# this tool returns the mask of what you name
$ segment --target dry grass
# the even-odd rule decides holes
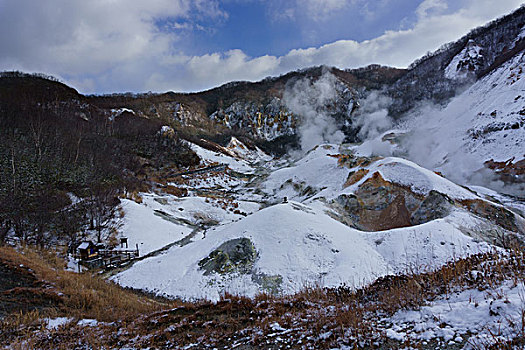
[[[92,348],[106,347],[117,348],[122,346],[168,348],[180,348],[189,344],[199,344],[198,348],[212,347],[227,348],[241,344],[243,349],[296,348],[328,349],[344,345],[353,348],[396,348],[410,346],[420,349],[421,343],[395,343],[378,328],[379,320],[403,309],[417,309],[438,297],[469,288],[484,290],[510,280],[519,283],[525,278],[525,258],[522,250],[517,249],[504,256],[497,254],[481,254],[447,264],[437,271],[420,274],[384,277],[367,287],[356,291],[343,287],[334,289],[308,288],[294,295],[278,297],[263,293],[254,299],[226,294],[216,303],[206,302],[166,305],[121,289],[89,274],[78,275],[48,268],[56,262],[53,255],[47,256],[31,251],[25,252],[23,257],[34,263],[36,273],[55,285],[66,294],[65,308],[77,317],[95,318],[101,321],[114,321],[94,327],[80,327],[75,324],[53,331],[36,331],[26,334],[24,339],[38,348],[54,348],[59,340],[59,348],[82,344]],[[39,315],[21,315],[18,324],[38,322]],[[500,342],[490,343],[493,349],[507,349],[513,344]],[[514,338],[514,342],[522,341],[525,333],[522,329],[522,335]],[[277,336],[280,327],[288,329],[283,335]],[[474,270],[478,271],[476,279],[470,274]],[[17,255],[15,251],[11,249],[10,254]]]
[[[57,256],[56,252],[42,251],[28,247],[20,248],[18,251],[10,247],[0,247],[0,255],[2,259],[16,265],[22,264],[32,270],[37,278],[51,285],[60,293],[62,302],[59,312],[75,318],[90,318],[102,321],[111,321],[120,320],[172,307],[174,303],[166,304],[126,290],[91,273],[75,273],[64,270],[65,262]]]

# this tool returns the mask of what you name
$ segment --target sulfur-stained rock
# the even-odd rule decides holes
[[[382,157],[357,157],[351,154],[340,154],[342,155],[338,155],[338,165],[341,167],[354,168],[359,166],[360,167],[365,167],[370,165],[378,160],[382,159]]]
[[[354,194],[348,194],[340,195],[333,203],[334,207],[339,213],[345,223],[362,230],[369,231],[385,230],[394,228],[405,227],[424,223],[449,215],[453,202],[449,198],[436,191],[432,191],[426,196],[412,192],[409,188],[385,180],[379,172],[374,172],[359,188]],[[363,176],[367,176],[365,172],[362,172]],[[357,172],[349,177],[355,176]]]
[[[252,271],[253,265],[257,257],[257,252],[252,242],[247,238],[237,238],[225,242],[209,254],[209,256],[201,260],[198,265],[203,270],[205,275],[209,275],[213,273],[217,273],[222,274],[236,272],[244,274],[250,273]]]
[[[343,186],[343,188],[346,188],[358,182],[365,176],[369,173],[369,170],[367,169],[362,168],[354,172],[349,173],[348,177],[346,181]]]
[[[410,214],[407,209],[405,203],[405,197],[401,194],[396,197],[392,203],[380,213],[378,222],[377,223],[377,228],[378,230],[395,228],[411,226],[410,218]]]
[[[370,210],[384,210],[399,194],[404,194],[405,204],[408,210],[412,211],[416,209],[424,198],[423,196],[412,192],[409,188],[385,180],[379,172],[375,172],[372,176],[359,186],[359,188],[355,193],[362,203],[365,209]]]

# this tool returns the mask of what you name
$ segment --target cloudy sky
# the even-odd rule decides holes
[[[519,0],[221,0],[0,0],[0,70],[20,70],[54,75],[84,93],[164,91],[194,91],[206,89],[233,80],[257,80],[305,67],[324,64],[341,68],[353,68],[375,63],[400,67],[406,67],[417,58],[449,41],[456,40],[473,28],[515,10],[523,3]]]

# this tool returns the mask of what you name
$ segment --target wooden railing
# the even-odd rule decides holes
[[[99,268],[110,269],[122,266],[123,264],[133,260],[139,257],[139,249],[133,250],[99,250],[97,256],[92,259],[88,260],[84,260],[80,259],[80,264],[89,268]]]

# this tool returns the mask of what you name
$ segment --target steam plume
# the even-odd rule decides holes
[[[304,78],[287,87],[284,92],[283,99],[286,108],[300,118],[300,125],[298,129],[302,151],[305,152],[317,145],[323,143],[333,143],[337,144],[343,142],[345,136],[336,123],[334,119],[330,114],[329,105],[337,99],[337,92],[336,88],[337,80],[335,76],[328,72],[324,72],[322,76],[317,80],[313,82],[309,78]]]

